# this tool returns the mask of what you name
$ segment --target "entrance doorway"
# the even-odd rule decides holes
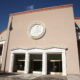
[[[60,54],[48,54],[47,56],[48,64],[47,68],[48,74],[61,74],[62,72],[62,55]]]
[[[25,60],[25,54],[14,54],[14,63],[13,72],[24,72]]]
[[[79,69],[80,67],[80,40],[78,40],[78,49],[79,61]]]
[[[66,75],[66,59],[65,50],[63,49],[52,48],[47,50],[43,49],[45,50],[38,49],[24,50],[21,49],[12,51],[12,53],[10,59],[10,63],[9,72],[22,72],[24,71],[26,73],[39,73],[45,75],[48,73],[49,74],[55,74],[53,75],[57,74],[62,75]]]
[[[1,43],[0,48],[0,56],[2,56],[3,45]]]
[[[2,60],[2,56],[3,44],[1,44],[0,47],[0,69],[1,71]]]
[[[30,54],[30,71],[28,72],[33,73],[41,73],[42,71],[42,54]]]

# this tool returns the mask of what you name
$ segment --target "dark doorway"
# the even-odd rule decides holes
[[[3,45],[0,45],[0,56],[2,56]]]
[[[1,71],[2,60],[1,62],[2,56],[3,45],[1,43],[0,48],[0,69]]]
[[[42,72],[42,55],[40,54],[31,54],[30,57],[30,73],[36,73],[39,72],[37,73]]]
[[[78,51],[79,63],[79,69],[80,67],[80,40],[78,40]]]
[[[13,72],[24,72],[25,60],[25,54],[15,54],[14,57],[14,61]]]
[[[62,59],[61,54],[48,54],[47,59],[48,57],[48,69],[47,67],[48,71],[48,74],[57,73],[61,73],[62,71]]]

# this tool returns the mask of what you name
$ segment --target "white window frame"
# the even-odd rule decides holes
[[[14,54],[20,54],[21,53],[21,54],[24,53],[26,57],[28,56],[28,58],[25,58],[25,60],[28,60],[29,61],[29,59],[28,58],[29,58],[29,54],[35,54],[35,53],[37,54],[38,53],[39,54],[40,53],[41,54],[42,53],[43,56],[45,56],[45,58],[42,59],[45,59],[43,64],[46,64],[47,62],[45,62],[47,56],[47,53],[53,53],[54,54],[54,53],[61,53],[62,54],[62,75],[67,75],[67,72],[66,72],[66,52],[65,49],[61,49],[61,48],[46,48],[46,49],[41,49],[41,48],[30,48],[30,49],[15,49],[11,51],[11,56],[10,56],[10,67],[9,67],[9,72],[12,72],[12,68],[13,68],[13,58],[14,58]],[[47,74],[47,71],[45,70],[42,72],[43,75],[46,75]],[[25,71],[23,72],[28,73],[28,70],[26,70],[26,68],[25,68]],[[28,65],[27,64],[24,64],[29,67],[29,62]],[[47,69],[46,66],[45,67],[43,67],[45,69],[45,68]],[[43,55],[44,53],[45,55]],[[29,68],[28,68],[29,69]],[[43,70],[43,69],[42,69]],[[45,71],[45,72],[44,72]]]
[[[3,45],[2,52],[2,57],[1,61],[2,63],[3,55],[4,47],[5,41],[3,39],[1,42],[0,40],[0,45]]]

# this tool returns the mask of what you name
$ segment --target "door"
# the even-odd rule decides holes
[[[47,56],[48,60],[48,69],[47,67],[48,71],[48,74],[61,74],[62,72],[62,55],[60,54],[48,54],[48,58]]]
[[[25,54],[15,54],[14,57],[14,61],[13,72],[24,72],[25,60]]]
[[[30,54],[30,73],[41,73],[42,71],[42,54]]]

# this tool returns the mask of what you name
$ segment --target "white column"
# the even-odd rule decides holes
[[[42,74],[45,75],[47,74],[47,53],[43,52],[42,57]]]
[[[25,71],[24,72],[28,74],[29,72],[29,53],[26,52],[25,57],[25,69],[24,67]]]
[[[63,75],[64,75],[68,74],[66,72],[66,58],[65,49],[62,53],[62,69]]]
[[[10,60],[9,72],[13,72],[13,67],[14,55],[15,54],[11,53]]]

